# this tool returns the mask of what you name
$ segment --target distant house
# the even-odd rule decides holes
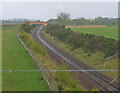
[[[48,24],[48,22],[28,22],[29,25],[42,25],[47,26]]]

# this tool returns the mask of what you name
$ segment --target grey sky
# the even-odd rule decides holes
[[[3,19],[20,18],[35,19],[44,20],[44,21],[49,19],[51,18],[55,18],[57,14],[57,13],[64,12],[69,13],[71,16],[71,18],[78,18],[82,17],[89,18],[94,18],[98,16],[107,17],[118,17],[118,3],[116,2],[84,2],[86,3],[80,2],[73,2],[75,3],[69,2],[65,2],[61,3],[55,2],[46,3],[38,2],[32,3],[34,2],[28,3],[26,2],[22,3],[18,2],[20,3],[15,3],[9,2],[11,3],[2,3],[2,17]]]

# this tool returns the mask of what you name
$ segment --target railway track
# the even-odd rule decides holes
[[[36,31],[37,36],[40,41],[49,49],[54,53],[63,59],[78,70],[91,70],[87,68],[89,67],[87,67],[79,63],[77,60],[73,59],[69,56],[65,54],[61,51],[52,46],[48,41],[47,43],[45,39],[44,41],[44,39],[41,34],[40,34],[43,28],[43,26],[41,26],[39,30],[38,28],[38,31]],[[89,71],[83,71],[85,72],[81,72],[98,84],[103,87],[108,91],[113,92],[117,92],[118,93],[120,90],[119,86],[111,83],[106,79],[104,78],[100,75],[95,72]]]

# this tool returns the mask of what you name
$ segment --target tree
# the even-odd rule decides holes
[[[61,12],[61,13],[58,14],[57,17],[58,20],[70,20],[70,14]]]
[[[55,23],[57,23],[61,25],[65,25],[70,23],[71,19],[70,18],[70,14],[61,12],[62,13],[57,14],[57,20],[56,18]]]

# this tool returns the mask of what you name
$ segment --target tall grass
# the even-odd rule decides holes
[[[40,45],[36,42],[34,41],[31,35],[22,30],[20,30],[19,34],[20,38],[24,41],[26,45],[36,53],[39,54],[46,55],[46,50],[45,46],[41,45]]]
[[[61,82],[64,82],[64,85],[63,85],[60,83],[59,86],[58,87],[60,91],[61,86],[63,90],[64,88],[64,86],[68,86],[70,88],[67,90],[72,91],[87,91],[87,89],[83,88],[85,87],[80,86],[78,82],[81,82],[79,80],[75,80],[75,78],[71,76],[71,73],[69,72],[63,71],[58,72],[60,71],[56,72],[56,75],[59,80],[59,82],[63,81]],[[57,70],[66,70],[69,68],[63,65],[59,67],[58,66]],[[66,91],[66,90],[65,89],[65,91]]]

